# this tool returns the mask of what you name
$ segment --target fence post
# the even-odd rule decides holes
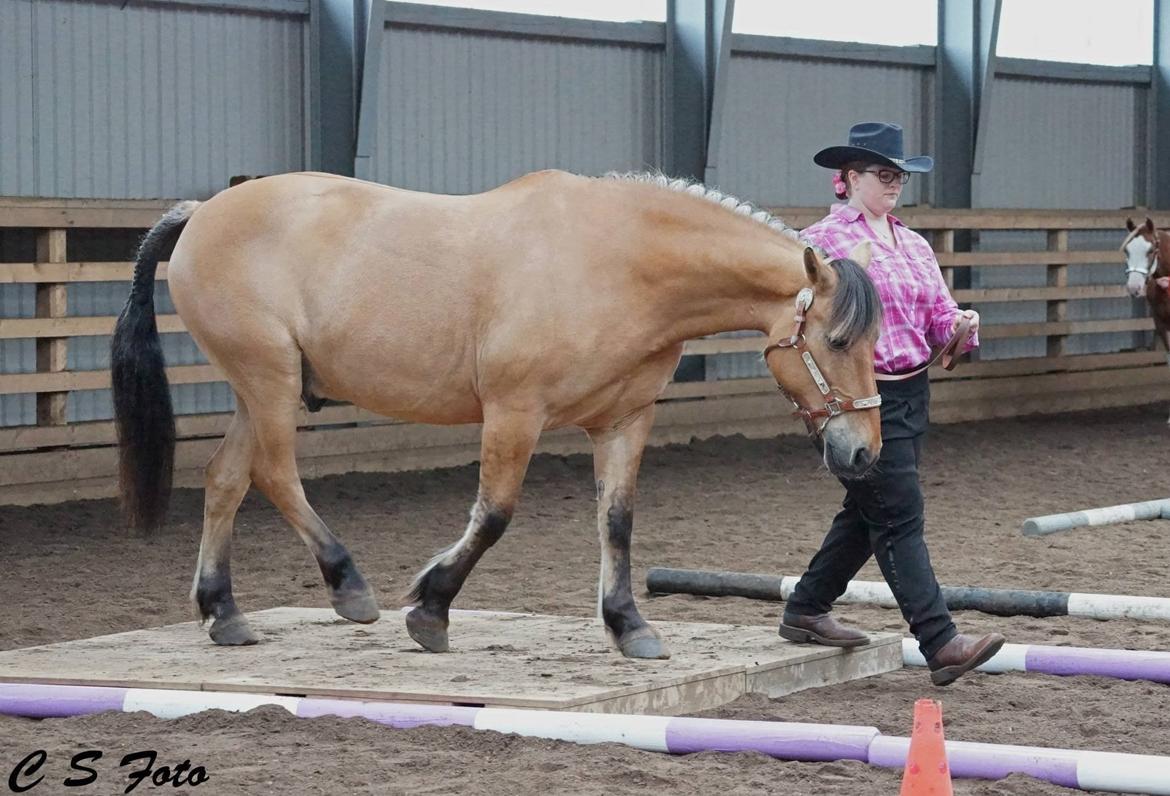
[[[38,373],[48,373],[61,372],[67,369],[67,337],[46,337],[36,339],[36,368]],[[62,283],[37,283],[35,318],[63,318],[67,316],[67,286]],[[67,392],[44,392],[36,395],[37,425],[65,425],[67,416]],[[47,229],[38,232],[36,242],[36,259],[38,263],[66,263],[66,229]]]
[[[935,247],[936,253],[943,253],[950,254],[955,252],[955,231],[952,229],[942,229],[935,232]],[[941,270],[945,282],[949,290],[954,291],[955,287],[955,266],[943,266]]]
[[[1047,287],[1068,288],[1068,267],[1067,262],[1047,265]],[[1065,298],[1047,301],[1047,322],[1066,322],[1068,318],[1068,302]],[[1068,352],[1068,335],[1063,334],[1047,335],[1047,357],[1065,356]],[[1068,252],[1068,230],[1047,230],[1047,251]]]

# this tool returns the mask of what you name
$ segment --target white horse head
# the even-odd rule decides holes
[[[1147,218],[1141,226],[1135,225],[1131,219],[1127,219],[1126,224],[1128,234],[1121,247],[1126,259],[1127,289],[1132,297],[1137,298],[1144,295],[1146,282],[1149,275],[1155,268],[1156,248],[1156,233],[1152,220]]]

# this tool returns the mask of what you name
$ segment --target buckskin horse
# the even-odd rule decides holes
[[[1126,258],[1127,285],[1130,295],[1135,298],[1144,295],[1155,325],[1155,337],[1167,348],[1167,363],[1170,367],[1170,237],[1166,231],[1156,229],[1151,219],[1147,217],[1142,225],[1138,226],[1128,217],[1126,221],[1127,236],[1120,247]]]
[[[448,608],[478,559],[500,538],[512,517],[528,464],[542,430],[577,425],[592,438],[602,556],[597,609],[621,653],[635,658],[668,658],[666,645],[638,612],[631,592],[629,555],[636,477],[658,399],[679,362],[685,340],[728,330],[758,330],[770,336],[764,357],[781,390],[807,424],[830,472],[857,478],[877,459],[882,444],[872,352],[880,324],[879,298],[864,271],[869,249],[828,264],[778,218],[702,185],[644,173],[591,178],[547,170],[527,175],[485,193],[460,196],[419,193],[327,174],[285,174],[246,182],[206,200],[175,205],[142,240],[129,296],[112,340],[112,372],[123,506],[129,525],[149,530],[162,524],[170,489],[176,433],[152,302],[157,262],[173,243],[167,278],[175,307],[192,338],[232,385],[238,409],[206,469],[203,532],[191,597],[214,642],[237,646],[258,640],[233,599],[229,557],[234,516],[251,483],[272,501],[316,557],[336,613],[363,624],[380,616],[373,592],[344,547],[306,500],[293,454],[299,406],[337,400],[407,421],[436,424],[482,423],[479,487],[463,537],[428,563],[414,579],[406,623],[411,637],[428,651],[448,650]]]

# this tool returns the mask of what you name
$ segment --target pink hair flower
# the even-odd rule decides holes
[[[834,194],[840,197],[845,195],[847,191],[846,185],[839,172],[834,172],[832,177],[834,192]]]

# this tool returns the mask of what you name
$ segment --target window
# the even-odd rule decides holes
[[[1003,0],[996,54],[1007,57],[1109,65],[1151,65],[1153,58],[1153,0],[1111,0],[1107,4],[1094,0]]]
[[[732,25],[733,32],[799,38],[819,39],[893,45],[937,45],[937,0],[900,0],[894,3],[865,0],[783,0],[736,0]]]
[[[547,0],[413,0],[424,4],[507,12],[534,14],[582,19],[629,22],[634,21],[664,22],[666,18],[666,0],[558,0],[554,3]]]

